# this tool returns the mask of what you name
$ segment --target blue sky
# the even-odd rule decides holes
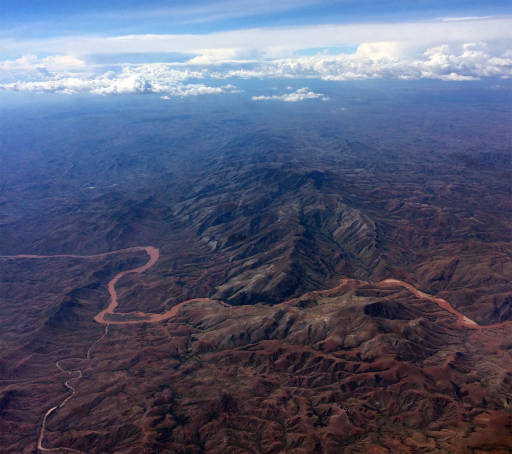
[[[316,79],[336,81],[388,78],[401,79],[435,79],[449,81],[470,81],[488,78],[512,78],[512,1],[494,0],[475,2],[464,0],[255,0],[181,1],[87,0],[0,0],[0,90],[62,93],[70,94],[83,92],[102,95],[133,93],[160,93],[164,98],[240,92],[235,81],[242,79]],[[326,99],[299,88],[299,93],[263,94],[255,97],[259,100]]]
[[[41,38],[66,35],[87,34],[111,35],[160,33],[173,34],[210,32],[244,28],[364,22],[424,20],[442,17],[505,15],[512,14],[512,2],[508,0],[488,0],[481,2],[462,0],[286,0],[272,2],[267,0],[176,1],[94,0],[1,0],[0,5],[0,34],[14,38]]]

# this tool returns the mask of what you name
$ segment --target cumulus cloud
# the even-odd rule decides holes
[[[231,93],[240,92],[235,86],[230,84],[219,86],[209,86],[203,83],[184,83],[188,80],[204,78],[205,73],[193,71],[186,69],[180,70],[174,69],[164,64],[146,64],[144,65],[128,65],[123,67],[120,72],[108,71],[99,75],[93,75],[89,73],[54,73],[44,72],[39,75],[40,80],[20,81],[0,84],[0,88],[13,91],[44,92],[49,92],[66,94],[87,93],[99,95],[113,95],[159,93],[175,97],[194,96],[210,94]]]
[[[212,71],[212,77],[259,78],[316,78],[324,80],[356,80],[381,78],[420,79],[425,78],[447,80],[473,80],[485,77],[498,77],[507,78],[512,76],[512,55],[510,51],[498,52],[492,51],[486,43],[446,44],[432,47],[420,52],[402,43],[388,42],[362,43],[354,54],[327,55],[323,54],[291,58],[277,59],[256,64],[249,68],[226,68],[222,71]]]
[[[71,69],[83,68],[85,66],[85,62],[81,59],[72,55],[59,55],[49,56],[42,58],[37,57],[36,55],[29,54],[18,58],[0,61],[0,71],[21,71],[32,70],[36,68],[44,68],[51,71],[61,71]]]
[[[233,93],[237,93],[241,91],[237,89],[232,85],[227,85],[214,87],[203,84],[186,84],[178,86],[169,92],[174,96],[194,96],[210,94]]]
[[[103,65],[86,65],[83,60],[68,55],[58,55],[41,58],[30,55],[15,59],[0,61],[0,89],[37,92],[86,93],[109,95],[157,93],[168,96],[194,96],[210,94],[235,93],[240,91],[232,85],[220,85],[211,81],[258,78],[263,79],[318,79],[330,81],[357,80],[382,78],[413,79],[436,79],[450,81],[468,81],[489,77],[512,78],[512,52],[504,45],[483,42],[449,43],[420,48],[415,44],[392,41],[360,43],[355,53],[332,55],[321,53],[311,56],[292,56],[284,58],[268,58],[249,53],[241,54],[233,50],[206,51],[186,62],[113,65],[107,68]],[[275,99],[290,102],[324,97],[305,88],[295,92],[269,96],[255,96],[254,100]]]
[[[326,102],[329,98],[324,95],[320,93],[316,93],[306,87],[303,87],[293,92],[280,95],[276,95],[266,96],[262,95],[258,96],[252,96],[251,100],[258,101],[273,100],[277,100],[287,102],[297,102],[302,101],[308,99],[317,99],[319,98]]]
[[[115,78],[103,78],[98,80],[101,84],[101,85],[90,89],[91,93],[103,95],[114,94],[149,93],[153,92],[153,88],[151,82],[140,75],[136,74],[132,74],[127,76]],[[106,83],[101,83],[102,82],[108,82]]]
[[[232,89],[230,85],[226,85],[218,87],[209,86],[204,84],[184,84],[176,86],[174,89],[168,91],[168,95],[161,96],[161,99],[170,100],[174,97],[178,97],[195,96],[216,94],[229,93],[237,93],[241,90]]]

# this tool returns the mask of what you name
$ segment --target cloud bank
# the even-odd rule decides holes
[[[69,94],[88,93],[98,95],[113,95],[158,93],[168,97],[180,97],[239,92],[236,86],[229,84],[211,86],[197,80],[206,78],[206,72],[184,69],[176,69],[167,64],[123,65],[119,71],[108,71],[98,74],[87,71],[82,71],[82,65],[76,70],[69,67],[61,71],[49,71],[46,66],[38,64],[31,68],[31,75],[38,80],[17,80],[13,82],[0,83],[0,89],[41,93],[54,93]],[[186,83],[192,79],[195,83]]]
[[[512,78],[512,50],[496,52],[485,43],[446,44],[428,48],[418,55],[409,55],[401,43],[362,43],[354,54],[304,56],[266,60],[237,60],[217,58],[209,64],[197,65],[197,57],[185,63],[158,63],[125,65],[106,71],[104,67],[88,67],[83,61],[71,56],[57,56],[41,59],[31,56],[0,62],[0,73],[12,78],[16,74],[15,80],[0,83],[0,88],[13,91],[52,92],[69,94],[84,93],[107,95],[158,93],[169,96],[194,96],[207,94],[233,93],[238,91],[234,85],[222,83],[222,80],[251,79],[317,79],[334,81],[391,78],[411,80],[416,79],[436,79],[450,81],[467,81],[489,77]],[[289,101],[320,98],[324,96],[301,88],[298,92],[269,96],[259,96],[254,100],[278,99]]]
[[[114,36],[72,36],[34,40],[7,39],[0,36],[0,54],[1,58],[13,58],[28,54],[41,55],[72,55],[78,57],[94,54],[150,53],[166,52],[199,53],[207,49],[235,49],[240,52],[255,50],[261,55],[271,58],[283,58],[300,49],[332,46],[353,45],[370,42],[400,42],[412,47],[425,48],[441,44],[504,40],[510,42],[512,38],[512,17],[499,17],[447,18],[436,20],[415,22],[339,24],[280,27],[267,27],[225,31],[206,34],[145,34]]]
[[[302,101],[308,99],[317,99],[319,98],[326,102],[330,98],[320,93],[316,93],[308,88],[304,87],[292,92],[279,95],[263,96],[265,95],[252,96],[251,100],[256,101],[277,100],[287,102],[297,102]]]
[[[224,74],[214,73],[219,77],[261,78],[265,77],[282,78],[318,78],[324,80],[354,80],[384,78],[413,79],[471,80],[489,77],[510,78],[512,74],[512,51],[508,50],[495,52],[485,43],[465,43],[461,45],[449,45],[445,44],[429,48],[417,55],[407,53],[407,49],[401,43],[384,42],[380,43],[364,43],[359,46],[356,53],[349,55],[321,55],[306,57],[279,59],[255,65],[250,69],[237,69],[227,70]]]
[[[17,91],[97,94],[110,95],[157,93],[165,97],[206,95],[237,92],[236,79],[317,79],[329,81],[360,80],[386,78],[410,80],[419,79],[435,79],[449,81],[468,81],[486,78],[512,78],[512,20],[508,18],[465,18],[446,18],[426,23],[336,25],[296,28],[231,31],[206,35],[140,35],[100,38],[85,38],[79,43],[76,38],[31,42],[16,42],[18,49],[29,48],[34,51],[23,56],[0,59],[0,89]],[[146,51],[170,53],[179,52],[187,57],[179,61],[163,63],[118,64],[123,54]],[[273,99],[291,102],[307,99],[323,99],[322,95],[304,88],[295,92],[278,95],[260,95],[252,98],[256,101]],[[329,49],[357,42],[356,51],[350,54],[342,53],[334,54]],[[90,55],[107,55],[119,51],[112,65],[107,62],[95,63]],[[314,55],[303,55],[300,50],[310,48],[325,49]],[[0,40],[0,52],[6,43]]]

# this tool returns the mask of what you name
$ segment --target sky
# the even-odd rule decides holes
[[[180,1],[90,0],[1,0],[0,5],[0,90],[39,92],[55,92],[64,94],[87,93],[102,95],[160,93],[163,99],[178,97],[240,92],[235,81],[242,79],[318,79],[335,81],[377,79],[436,79],[448,82],[512,77],[512,2],[503,0],[476,2],[457,0],[284,0],[274,2],[257,0]],[[251,97],[256,101],[275,100],[294,102],[302,100],[327,101],[326,97],[301,87],[291,93],[263,94]]]

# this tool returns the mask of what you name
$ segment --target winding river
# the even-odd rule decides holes
[[[96,322],[105,326],[103,334],[90,345],[84,358],[66,358],[56,361],[56,367],[62,372],[71,376],[63,384],[72,392],[61,402],[46,411],[43,417],[37,443],[37,449],[43,452],[64,451],[76,454],[87,454],[81,451],[72,448],[62,447],[49,448],[44,446],[45,431],[48,418],[57,410],[65,406],[74,395],[76,391],[72,382],[82,377],[82,369],[69,370],[61,364],[66,361],[77,360],[90,360],[92,349],[107,336],[110,325],[126,325],[146,323],[156,323],[173,318],[184,305],[195,302],[209,302],[229,307],[225,302],[208,298],[197,298],[186,300],[174,306],[169,310],[161,314],[138,312],[119,313],[115,311],[119,304],[116,286],[123,277],[131,273],[140,274],[151,268],[159,260],[159,249],[152,246],[139,246],[119,250],[92,255],[76,255],[72,254],[52,255],[32,255],[26,254],[10,256],[0,256],[0,259],[40,259],[63,258],[93,259],[121,253],[145,251],[148,256],[148,261],[142,266],[118,273],[108,282],[108,290],[110,298],[108,306],[93,318]],[[408,290],[418,298],[430,301],[457,317],[456,324],[461,327],[478,330],[498,328],[512,323],[512,320],[490,325],[480,325],[453,308],[447,300],[433,296],[419,290],[409,283],[395,279],[386,279],[375,284],[381,287],[400,286]],[[331,289],[312,292],[320,294],[327,294],[358,280],[345,278],[341,280],[339,285]],[[288,303],[298,299],[292,298]]]

